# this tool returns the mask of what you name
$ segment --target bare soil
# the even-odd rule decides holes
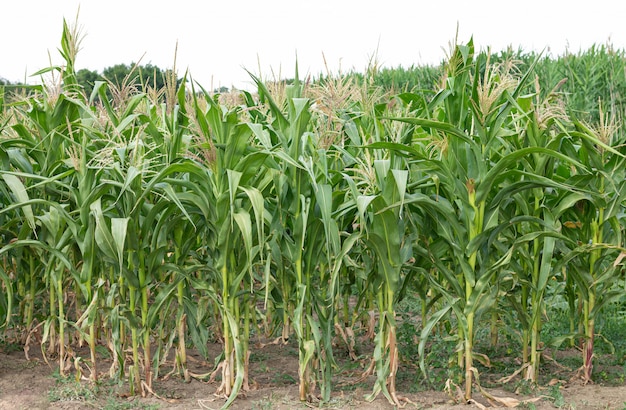
[[[159,397],[129,397],[126,385],[119,385],[109,380],[105,370],[100,376],[102,380],[96,384],[86,380],[76,381],[72,371],[67,379],[59,377],[56,363],[46,364],[38,347],[29,349],[29,361],[17,345],[0,345],[0,409],[219,409],[225,400],[214,395],[218,382],[209,383],[196,380],[186,383],[179,377],[169,377],[165,381],[162,374],[154,383],[154,391]],[[626,387],[623,381],[607,380],[607,386],[600,383],[584,385],[576,380],[576,371],[547,361],[544,365],[547,374],[545,386],[521,393],[514,388],[515,380],[503,385],[487,381],[499,375],[490,374],[482,379],[490,385],[485,389],[486,395],[476,390],[474,403],[459,403],[454,400],[454,387],[452,395],[444,391],[424,390],[417,392],[415,379],[420,377],[414,368],[408,370],[405,362],[399,373],[399,387],[401,396],[406,400],[406,408],[439,409],[506,408],[505,404],[531,409],[626,409]],[[364,400],[374,382],[373,376],[358,385],[352,383],[366,367],[365,363],[342,366],[342,370],[338,373],[339,387],[335,388],[331,402],[321,405],[314,403],[301,403],[298,399],[297,376],[297,349],[290,345],[269,345],[256,349],[251,359],[252,389],[240,395],[231,408],[236,409],[305,409],[313,407],[368,410],[395,408],[381,395],[372,402]],[[210,372],[213,366],[198,355],[190,354],[190,368],[200,373]],[[578,354],[575,350],[570,353],[559,353],[561,359],[567,362],[567,355]],[[166,364],[162,373],[167,373],[172,366]],[[610,370],[597,369],[610,375]],[[489,401],[489,394],[497,398]]]

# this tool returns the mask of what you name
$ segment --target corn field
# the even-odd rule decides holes
[[[132,394],[149,395],[161,376],[177,375],[184,379],[216,380],[226,409],[250,385],[249,360],[256,338],[297,341],[299,399],[329,401],[337,368],[336,351],[346,351],[353,357],[358,334],[371,338],[374,348],[364,375],[374,375],[370,401],[382,393],[392,405],[404,403],[395,383],[399,368],[398,305],[408,293],[419,295],[422,305],[417,337],[421,372],[428,379],[426,356],[432,334],[454,338],[457,347],[450,359],[462,370],[465,401],[478,392],[476,337],[479,329],[487,329],[493,347],[507,331],[520,342],[521,377],[536,383],[541,366],[547,294],[557,293],[568,305],[571,331],[561,339],[581,345],[583,382],[592,381],[596,322],[606,306],[624,298],[623,273],[626,183],[622,93],[625,61],[620,52],[601,47],[554,65],[538,54],[523,61],[513,53],[496,56],[475,50],[472,41],[452,46],[432,92],[422,88],[391,94],[376,85],[372,72],[361,77],[337,76],[310,83],[296,78],[290,83],[265,81],[251,74],[257,92],[242,91],[237,102],[226,103],[185,76],[180,84],[174,75],[163,90],[141,93],[126,84],[97,82],[91,95],[85,95],[75,77],[77,35],[65,24],[60,51],[66,65],[46,69],[56,80],[25,96],[0,95],[0,333],[27,345],[37,337],[45,357],[56,361],[61,376],[75,373],[95,381],[106,376],[126,383]],[[186,352],[192,348],[207,356],[207,343],[219,340],[223,352],[204,375],[190,372]],[[112,365],[102,368],[101,348],[113,358]],[[503,325],[506,314],[517,324],[514,331]],[[169,354],[175,353],[175,368],[164,366]],[[76,352],[85,345],[90,353],[83,358]],[[606,61],[612,66],[591,67]]]

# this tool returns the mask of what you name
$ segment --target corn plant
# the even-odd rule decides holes
[[[177,375],[185,380],[222,378],[217,390],[228,408],[241,390],[250,389],[249,358],[254,337],[277,336],[277,344],[295,338],[298,346],[299,399],[329,402],[337,367],[336,350],[344,347],[352,360],[357,360],[356,331],[374,344],[369,366],[357,382],[376,374],[369,401],[382,394],[396,407],[404,402],[396,386],[401,358],[398,339],[398,303],[412,290],[421,298],[420,366],[427,378],[425,355],[431,333],[446,330],[456,336],[457,348],[450,360],[464,370],[464,399],[470,400],[478,377],[475,361],[488,359],[475,347],[479,327],[489,326],[491,346],[497,346],[500,332],[520,333],[524,378],[536,383],[540,369],[546,294],[566,289],[571,333],[554,337],[552,344],[579,337],[583,354],[582,379],[592,380],[596,321],[605,305],[623,294],[617,283],[626,253],[622,236],[625,198],[623,136],[620,124],[622,69],[621,55],[608,48],[592,49],[589,55],[567,56],[557,65],[537,54],[475,52],[473,43],[455,46],[443,70],[424,70],[422,84],[441,71],[440,90],[414,90],[390,97],[374,85],[390,81],[374,66],[363,76],[327,77],[312,85],[295,78],[292,83],[267,83],[252,75],[258,93],[242,92],[243,105],[224,105],[219,97],[169,75],[166,90],[138,92],[128,77],[119,83],[97,82],[86,97],[74,74],[80,35],[64,22],[60,51],[65,65],[39,71],[55,80],[31,89],[32,94],[9,98],[0,91],[0,332],[14,332],[27,347],[40,331],[44,358],[56,358],[62,376],[74,365],[79,379],[86,371],[94,382],[103,375],[97,345],[108,346],[114,360],[107,376],[127,383],[130,394],[152,394],[155,381]],[[207,374],[189,372],[186,353],[191,346],[207,357],[211,337],[224,347]],[[558,94],[575,91],[572,86],[586,89],[584,97]],[[502,329],[501,317],[516,323],[515,329]],[[89,347],[89,361],[77,356],[82,346]],[[601,108],[608,97],[612,118]],[[529,78],[540,73],[533,88]]]
[[[221,362],[222,384],[217,390],[229,398],[225,405],[230,405],[247,379],[248,334],[252,318],[249,306],[253,299],[249,295],[254,292],[255,280],[253,269],[263,250],[264,208],[262,193],[264,182],[263,173],[259,173],[266,155],[249,147],[252,137],[250,129],[240,121],[240,109],[225,111],[206,93],[206,111],[195,96],[193,101],[194,117],[202,137],[200,144],[206,155],[194,164],[183,165],[174,168],[189,175],[189,181],[172,182],[181,188],[180,198],[184,201],[187,214],[201,215],[204,237],[202,242],[206,248],[205,271],[210,275],[191,280],[196,289],[206,292],[220,310],[225,359]],[[252,225],[252,214],[256,222]]]
[[[425,165],[424,169],[436,176],[437,197],[456,208],[444,218],[448,221],[456,221],[451,224],[440,224],[436,229],[437,235],[447,242],[453,256],[451,265],[437,259],[435,265],[444,276],[450,288],[444,288],[440,282],[433,283],[447,301],[446,307],[433,317],[433,322],[442,318],[446,309],[452,309],[458,321],[458,330],[463,349],[459,350],[458,364],[465,370],[465,399],[471,399],[472,391],[475,324],[480,316],[494,308],[499,290],[499,283],[511,275],[506,269],[515,247],[513,242],[502,242],[507,239],[497,234],[515,221],[504,217],[505,196],[532,189],[548,182],[542,175],[527,174],[518,169],[518,162],[529,156],[539,155],[568,161],[566,156],[544,147],[531,146],[518,148],[513,142],[517,132],[514,113],[519,113],[520,107],[515,102],[529,73],[516,81],[509,73],[490,66],[488,56],[481,56],[474,62],[472,42],[465,46],[457,46],[449,64],[448,88],[435,98],[426,112],[421,113],[422,118],[400,118],[396,120],[414,124],[440,142],[440,147],[435,158],[424,158],[420,151],[399,147],[395,148],[415,155],[415,159]],[[424,337],[432,327],[431,322],[425,329]],[[501,193],[496,195],[496,186]],[[478,68],[484,68],[482,75]]]
[[[615,119],[607,116],[600,110],[601,118],[600,124],[594,129],[580,122],[576,122],[576,130],[570,133],[579,138],[581,142],[578,154],[580,160],[592,170],[591,174],[580,178],[578,182],[589,189],[593,195],[586,198],[580,198],[565,216],[567,220],[567,233],[580,244],[563,257],[563,263],[570,268],[569,273],[572,277],[582,303],[581,313],[583,362],[581,377],[585,383],[591,381],[593,365],[595,328],[595,320],[603,306],[622,294],[613,286],[618,277],[617,272],[620,267],[623,254],[623,246],[621,218],[626,192],[623,173],[625,157],[621,150],[623,137],[617,131],[614,124]]]
[[[316,152],[309,135],[311,124],[310,100],[303,97],[303,86],[298,80],[286,90],[286,113],[271,96],[262,82],[253,76],[259,88],[260,94],[266,101],[273,119],[262,127],[251,127],[280,167],[272,178],[276,201],[273,205],[274,212],[270,226],[275,259],[279,266],[277,279],[282,286],[282,306],[286,313],[283,323],[283,337],[289,337],[290,323],[294,328],[299,347],[299,400],[312,400],[317,380],[313,357],[324,358],[322,366],[329,368],[333,364],[332,351],[326,351],[330,344],[322,342],[320,332],[322,325],[312,319],[317,296],[314,290],[315,277],[322,261],[319,254],[326,255],[324,245],[337,244],[338,236],[337,228],[329,225],[332,202],[330,185],[318,184],[316,172],[313,168],[313,158]],[[327,376],[322,385],[322,391],[327,400],[330,396],[330,380]],[[318,310],[320,321],[332,321],[333,315]],[[277,245],[286,254],[287,258],[277,254]],[[335,306],[331,296],[330,307]],[[325,351],[325,356],[320,355],[319,351]],[[334,240],[326,235],[333,235]]]
[[[64,304],[65,286],[78,276],[76,267],[79,263],[80,257],[76,250],[72,233],[77,230],[75,222],[62,205],[65,194],[69,191],[67,183],[73,171],[73,161],[68,160],[67,152],[77,154],[80,143],[80,117],[85,108],[81,96],[77,91],[71,68],[67,71],[57,67],[39,72],[58,71],[55,81],[44,92],[41,98],[28,98],[30,108],[16,110],[20,120],[11,126],[11,132],[19,138],[7,141],[13,146],[6,151],[3,173],[3,179],[12,195],[14,203],[20,204],[27,222],[15,237],[14,245],[21,249],[27,246],[40,255],[51,252],[51,259],[36,263],[33,253],[18,251],[16,262],[24,261],[29,264],[29,274],[18,288],[18,291],[28,289],[27,297],[28,303],[26,319],[26,328],[31,329],[33,306],[38,285],[35,275],[39,270],[43,273],[49,296],[50,315],[44,326],[44,342],[49,342],[49,352],[55,351],[58,345],[59,367],[62,375],[70,364],[65,349],[66,339],[67,313]],[[62,54],[70,66],[73,62],[76,37],[64,22],[62,45]],[[67,84],[68,90],[66,94],[60,92],[61,81]],[[10,247],[2,250],[9,252]]]
[[[412,257],[410,243],[404,240],[405,230],[404,221],[401,215],[402,207],[397,204],[402,203],[407,185],[408,171],[400,169],[392,169],[390,160],[379,160],[374,163],[378,188],[376,195],[358,196],[357,201],[362,224],[365,228],[365,241],[367,246],[373,253],[370,284],[373,288],[380,315],[374,357],[376,364],[377,379],[371,399],[375,397],[382,391],[389,401],[395,404],[399,404],[396,391],[395,380],[398,369],[398,356],[396,314],[395,306],[401,284],[401,273],[403,265]]]
[[[567,183],[572,174],[587,173],[582,164],[549,155],[534,154],[524,158],[521,163],[521,170],[529,176],[523,178],[533,180],[534,186],[510,196],[509,205],[502,206],[505,212],[510,212],[510,221],[520,220],[520,215],[527,215],[517,227],[514,240],[517,254],[515,266],[520,286],[520,293],[509,293],[509,301],[518,315],[522,329],[522,364],[525,368],[525,377],[536,383],[539,372],[541,319],[544,308],[544,296],[550,279],[559,273],[555,261],[558,254],[573,245],[572,241],[560,234],[561,226],[559,219],[572,205],[582,198],[588,198],[592,195],[583,189]],[[560,122],[564,117],[555,89],[544,98],[537,82],[532,105],[528,105],[531,101],[530,97],[517,99],[527,114],[519,126],[523,127],[518,140],[519,146],[540,147],[562,152],[571,150],[574,143],[563,130]],[[502,192],[510,195],[509,189]]]

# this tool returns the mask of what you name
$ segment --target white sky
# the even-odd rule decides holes
[[[459,39],[463,44],[473,35],[477,47],[501,50],[510,45],[530,51],[547,48],[552,55],[562,54],[567,48],[575,52],[590,45],[611,42],[615,48],[626,49],[626,0],[569,1],[553,0],[515,2],[508,0],[429,0],[425,1],[391,0],[378,1],[358,0],[169,0],[3,0],[1,6],[0,77],[13,81],[37,82],[27,76],[49,65],[49,53],[53,64],[61,64],[59,53],[63,17],[73,24],[80,4],[79,24],[86,35],[77,59],[77,67],[100,71],[106,67],[121,63],[129,64],[143,57],[141,64],[151,63],[164,69],[173,65],[175,45],[178,40],[177,66],[181,75],[186,68],[205,88],[234,85],[240,88],[250,88],[250,79],[243,67],[266,78],[279,73],[284,77],[293,77],[296,53],[301,75],[326,73],[323,54],[332,73],[353,70],[363,71],[376,51],[380,65],[392,67],[441,62],[459,24]]]

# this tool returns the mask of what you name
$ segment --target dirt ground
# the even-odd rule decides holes
[[[95,385],[87,381],[76,382],[74,377],[60,378],[54,364],[50,365],[45,363],[38,348],[30,348],[30,360],[26,360],[24,352],[14,345],[10,348],[0,346],[0,409],[219,409],[225,400],[214,396],[218,382],[210,383],[193,380],[189,383],[184,383],[181,378],[175,377],[163,380],[162,376],[154,382],[154,391],[159,397],[129,397],[125,386],[118,386],[102,374],[102,381]],[[303,409],[319,407],[334,409],[353,409],[366,410],[395,408],[381,395],[371,403],[363,399],[370,391],[373,382],[372,378],[358,385],[345,384],[334,392],[331,402],[321,406],[317,404],[304,404],[298,401],[297,376],[297,351],[294,347],[270,345],[257,350],[256,357],[251,358],[252,389],[237,399],[231,409]],[[506,408],[505,403],[528,409],[626,409],[626,386],[614,383],[610,386],[600,384],[582,385],[578,382],[565,379],[566,374],[557,374],[561,386],[543,387],[523,396],[499,387],[485,389],[487,394],[475,393],[475,404],[455,403],[447,392],[430,390],[401,394],[406,400],[406,408],[431,409],[447,409]],[[190,366],[205,371],[213,366],[196,355],[191,355]],[[359,371],[342,371],[339,376],[348,380]],[[492,395],[499,399],[489,401],[486,395]]]

